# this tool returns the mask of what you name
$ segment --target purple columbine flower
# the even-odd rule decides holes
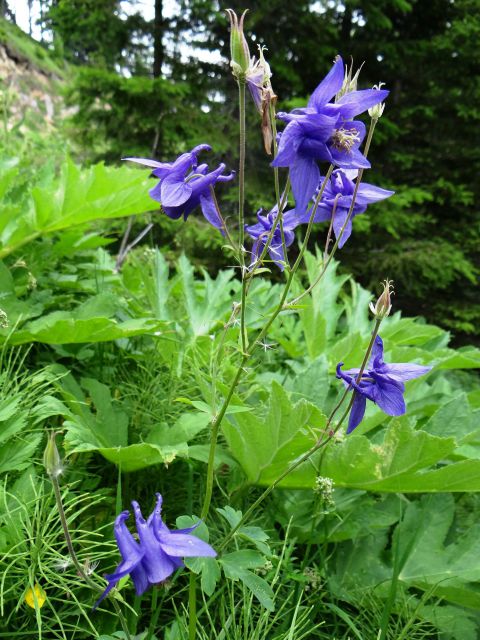
[[[255,225],[245,226],[245,230],[254,241],[252,249],[252,256],[251,265],[255,264],[262,252],[277,217],[278,207],[275,205],[271,211],[266,215],[262,215],[262,208],[257,213],[258,222]],[[268,250],[270,256],[277,266],[283,271],[286,263],[282,242],[282,238],[280,224],[278,224],[273,234]],[[287,248],[293,243],[295,236],[293,231],[299,222],[295,215],[295,210],[291,210],[283,213],[283,226],[285,242]]]
[[[363,122],[351,119],[387,98],[389,91],[373,89],[347,92],[335,102],[330,101],[341,91],[344,80],[344,64],[338,55],[332,68],[313,93],[306,108],[295,109],[290,113],[279,113],[278,117],[288,123],[280,138],[278,153],[271,165],[281,167],[289,167],[293,193],[296,201],[297,210],[304,210],[318,185],[321,176],[316,161],[326,161],[344,169],[369,168],[370,164],[360,151],[359,147],[364,139],[366,130]]]
[[[364,416],[367,398],[375,403],[387,414],[391,416],[403,415],[407,411],[403,395],[405,389],[404,382],[418,377],[430,371],[432,367],[413,364],[386,364],[383,359],[383,340],[377,335],[375,339],[370,361],[359,382],[356,382],[360,369],[352,369],[342,372],[343,361],[337,365],[337,378],[342,379],[347,387],[353,388],[354,399],[347,429],[347,434],[352,432],[360,423]]]
[[[137,596],[141,595],[152,585],[164,582],[176,569],[183,566],[182,558],[203,556],[216,557],[216,551],[209,545],[195,536],[189,535],[198,525],[184,529],[171,531],[163,522],[161,516],[162,498],[161,494],[156,494],[157,498],[156,507],[146,522],[143,517],[138,503],[133,500],[132,505],[134,511],[139,541],[135,540],[125,523],[129,516],[129,511],[124,511],[116,518],[114,526],[114,533],[122,559],[114,573],[105,576],[108,582],[106,589],[94,606],[95,609],[123,577],[129,574],[133,580]]]
[[[353,197],[355,186],[354,180],[357,176],[357,170],[350,170],[336,169],[332,174],[324,190],[314,218],[314,222],[330,221],[333,213],[333,228],[336,238],[340,237],[341,230],[346,223]],[[382,200],[394,195],[394,191],[387,190],[365,183],[361,183],[358,189],[352,214],[338,245],[341,249],[352,233],[352,221],[355,216],[365,212],[368,205]],[[306,224],[311,217],[312,208],[305,213],[298,212],[299,221]],[[324,182],[324,178],[320,179],[319,189]]]
[[[216,170],[209,172],[206,164],[197,165],[197,155],[202,151],[210,151],[211,147],[205,144],[197,146],[191,151],[180,156],[172,163],[163,163],[150,159],[129,157],[125,159],[153,168],[152,175],[160,179],[158,184],[149,191],[150,197],[160,203],[165,213],[172,219],[178,219],[183,215],[185,221],[196,207],[200,206],[203,214],[207,221],[218,229],[223,230],[224,224],[217,210],[211,190],[217,182],[225,182],[233,179],[234,173],[222,175],[226,165],[221,163]]]

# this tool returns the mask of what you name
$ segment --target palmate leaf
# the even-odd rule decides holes
[[[338,304],[338,295],[348,276],[340,276],[336,275],[337,262],[333,262],[322,279],[321,286],[317,286],[312,293],[304,302],[305,308],[299,312],[299,318],[303,329],[308,356],[313,359],[325,352],[328,343],[336,332],[338,320],[343,311],[343,305]],[[318,274],[321,263],[318,257],[316,258],[308,251],[305,256],[309,282],[313,283]]]
[[[57,311],[29,323],[22,329],[14,333],[9,340],[9,344],[18,345],[33,342],[37,342],[49,344],[68,344],[102,342],[110,341],[139,335],[152,334],[158,334],[167,327],[165,323],[152,319],[131,319],[120,322],[113,318],[100,317],[84,318],[75,318],[73,313]]]
[[[209,334],[220,322],[224,321],[231,309],[231,292],[238,290],[238,282],[233,280],[234,270],[221,270],[214,281],[207,272],[203,271],[203,280],[195,280],[193,266],[183,253],[178,262],[178,269],[179,277],[182,287],[183,300],[186,308],[190,331],[196,337]]]
[[[295,488],[313,488],[317,474],[331,478],[337,487],[386,492],[407,492],[480,491],[480,459],[464,459],[452,462],[457,450],[462,458],[458,445],[463,442],[463,433],[458,439],[436,435],[414,429],[407,418],[390,420],[387,416],[388,426],[375,442],[363,435],[351,434],[342,442],[330,441],[328,445],[313,455],[309,462],[304,463],[283,479],[281,486]],[[271,389],[270,402],[264,419],[251,412],[230,416],[223,426],[224,434],[232,454],[242,467],[249,483],[267,486],[273,482],[303,454],[311,448],[322,431],[326,420],[316,406],[303,400],[294,405],[281,386],[274,382]]]
[[[405,589],[413,588],[428,592],[435,598],[480,611],[480,588],[478,579],[480,574],[480,525],[477,521],[464,526],[455,511],[455,500],[449,493],[425,496],[409,503],[402,519],[395,529],[393,539],[393,551],[389,549],[392,544],[387,532],[354,539],[341,545],[334,559],[335,567],[331,567],[332,585],[337,593],[346,599],[360,600],[373,589],[377,589],[379,595],[386,596],[392,575],[393,563],[398,562],[399,582]]]
[[[90,298],[72,311],[55,311],[27,323],[9,336],[9,343],[16,345],[33,342],[38,342],[50,344],[67,344],[109,341],[138,335],[163,333],[170,326],[162,321],[151,318],[132,318],[120,321],[115,316],[122,306],[118,297],[112,293],[102,293]],[[5,329],[4,336],[8,333]]]
[[[420,501],[411,503],[396,533],[400,541],[406,537],[405,532],[415,527],[416,533],[413,544],[398,578],[403,582],[426,590],[431,587],[435,587],[435,595],[443,597],[451,602],[480,610],[480,587],[479,583],[480,569],[480,523],[470,525],[462,534],[458,535],[451,542],[447,537],[453,523],[455,514],[455,503],[453,495],[443,495],[423,497]]]
[[[126,166],[118,167],[107,167],[100,163],[87,169],[78,169],[71,160],[67,160],[62,167],[59,177],[52,176],[41,184],[35,186],[24,200],[21,208],[12,218],[10,202],[0,202],[0,258],[3,258],[22,246],[40,236],[99,219],[106,219],[138,214],[155,208],[148,194],[148,181],[143,173],[135,171]]]
[[[279,384],[272,382],[270,402],[265,418],[260,418],[253,412],[231,414],[223,425],[223,432],[233,455],[241,465],[250,483],[259,484],[269,484],[271,478],[275,479],[299,456],[313,445],[325,424],[326,419],[316,406],[303,400],[294,405],[290,401],[287,394]]]
[[[150,433],[144,442],[129,442],[129,417],[121,403],[113,399],[109,387],[94,379],[87,378],[81,379],[81,387],[70,374],[61,380],[65,401],[71,413],[64,422],[66,429],[65,446],[68,454],[97,451],[107,460],[121,467],[122,471],[131,472],[157,464],[169,464],[179,457],[187,457],[189,453],[188,441],[208,425],[208,416],[202,413],[183,414],[172,426],[157,425]],[[93,404],[95,411],[91,410],[89,404]],[[87,399],[84,390],[89,394]]]

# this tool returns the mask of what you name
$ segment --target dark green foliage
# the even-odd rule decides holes
[[[189,89],[185,84],[174,84],[168,80],[143,77],[125,78],[114,73],[97,69],[81,68],[67,96],[69,104],[78,105],[79,110],[73,117],[73,124],[89,157],[102,157],[117,163],[124,156],[144,155],[152,152],[153,147],[162,148],[162,155],[167,150],[186,145],[191,130],[185,122]]]
[[[309,3],[253,3],[245,24],[253,55],[257,41],[268,46],[267,56],[274,72],[273,84],[280,101],[280,109],[303,103],[328,68],[333,56],[339,51],[347,61],[351,54],[357,63],[365,62],[359,85],[363,88],[383,80],[391,91],[384,118],[380,121],[373,144],[374,170],[365,179],[396,190],[397,197],[373,208],[355,223],[355,234],[342,253],[342,262],[370,288],[384,276],[395,278],[398,302],[408,313],[421,313],[458,333],[475,333],[480,314],[474,286],[478,275],[478,212],[474,203],[478,196],[478,157],[479,85],[477,77],[480,22],[477,0],[423,2],[400,0],[396,2],[349,2],[320,8]],[[235,129],[235,87],[227,68],[228,51],[227,20],[208,3],[183,1],[181,16],[170,24],[180,42],[185,41],[201,50],[221,51],[225,61],[218,64],[202,62],[191,52],[188,66],[171,59],[171,76],[187,84],[192,106],[187,119],[181,117],[183,104],[176,101],[175,134],[197,140],[200,135],[222,149],[226,133]],[[259,120],[250,107],[252,129],[247,158],[247,176],[251,178],[248,196],[251,216],[258,206],[271,207],[271,174],[254,124]],[[157,130],[163,132],[166,144],[159,147],[159,155],[167,158],[173,119],[164,116],[159,126],[154,117],[141,115],[136,121],[143,123],[127,131],[114,125],[106,143],[108,157],[112,157],[113,140],[120,137],[122,153],[133,145],[144,153],[153,147]],[[130,101],[130,92],[118,93],[112,109],[122,111],[124,104],[132,120],[134,108],[145,114],[145,105]],[[217,127],[212,138],[208,121],[198,108],[200,104],[207,105]],[[226,95],[223,103],[209,101],[206,94],[214,88]],[[92,110],[83,103],[78,118],[83,118],[82,131]],[[101,93],[100,78],[96,78],[95,91]],[[362,246],[362,260],[358,260],[357,246]],[[239,10],[244,6],[234,2],[232,6]],[[232,163],[236,151],[229,150]]]
[[[135,35],[135,27],[146,27],[138,15],[127,19],[122,19],[120,15],[120,0],[103,0],[99,2],[95,0],[58,0],[53,2],[46,17],[46,23],[54,32],[57,47],[63,49],[66,58],[71,62],[94,65],[113,69],[115,65],[124,63],[131,45],[131,41]],[[141,45],[136,44],[136,50],[141,49]]]

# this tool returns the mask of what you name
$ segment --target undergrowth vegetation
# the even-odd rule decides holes
[[[468,346],[452,349],[450,333],[418,317],[405,317],[393,308],[389,282],[378,300],[341,269],[336,252],[354,211],[357,185],[340,227],[335,227],[337,196],[330,221],[337,242],[306,249],[316,212],[333,169],[322,179],[313,157],[315,184],[290,165],[301,144],[288,153],[289,176],[282,196],[276,167],[277,208],[257,220],[266,230],[244,229],[241,187],[239,224],[234,241],[210,189],[197,196],[206,221],[195,221],[187,239],[208,249],[222,247],[233,267],[212,271],[196,267],[185,253],[159,250],[150,226],[166,213],[172,229],[199,182],[233,179],[222,164],[216,172],[196,163],[195,149],[167,165],[141,160],[159,174],[163,214],[147,193],[152,184],[140,170],[96,164],[83,169],[58,149],[51,162],[29,161],[29,144],[12,153],[12,131],[4,136],[0,172],[0,637],[25,639],[222,640],[476,640],[480,626],[480,496],[480,349]],[[324,143],[352,158],[361,128],[345,130],[343,120]],[[296,201],[305,197],[307,235],[300,237],[296,210],[285,211],[291,180]],[[247,56],[244,70],[232,68],[243,91],[253,63]],[[147,223],[146,233],[132,241],[118,232]],[[318,89],[316,109],[353,108],[348,101],[321,104]],[[349,92],[376,106],[375,90]],[[243,31],[233,13],[231,31],[243,47]],[[392,193],[366,184],[379,201]],[[255,242],[249,254],[244,250],[245,230]],[[138,535],[131,535],[135,519],[124,512],[132,502]],[[282,158],[285,132],[273,156]],[[271,88],[262,75],[262,101]],[[189,166],[183,174],[171,168],[183,162]],[[299,117],[321,119],[306,109]],[[224,234],[212,240],[212,225]],[[344,185],[351,177],[337,168]],[[375,111],[372,132],[382,114]]]

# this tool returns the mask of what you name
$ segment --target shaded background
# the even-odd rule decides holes
[[[385,114],[376,131],[371,156],[373,168],[365,180],[396,191],[396,197],[370,208],[366,215],[355,218],[353,237],[340,254],[343,269],[350,271],[365,286],[377,291],[380,279],[393,277],[396,287],[396,306],[410,315],[420,315],[452,331],[458,344],[480,341],[480,304],[478,297],[480,218],[478,211],[480,88],[480,2],[476,0],[369,0],[351,2],[271,0],[252,2],[245,27],[253,55],[257,44],[266,44],[280,111],[302,104],[328,70],[336,53],[363,65],[359,86],[365,89],[382,80],[391,91]],[[111,163],[126,155],[152,155],[166,160],[198,143],[207,141],[215,148],[211,164],[221,160],[234,167],[237,151],[231,146],[236,134],[236,88],[228,68],[228,25],[223,9],[230,6],[241,12],[245,5],[232,1],[228,6],[207,0],[124,2],[113,0],[36,0],[22,2],[0,0],[3,19],[0,39],[14,57],[16,33],[11,26],[17,19],[40,42],[59,70],[58,92],[67,106],[58,125],[75,159],[86,162],[102,159]],[[154,241],[173,252],[186,245],[196,262],[214,271],[225,264],[220,240],[202,223],[182,231],[166,222],[156,226]],[[247,212],[252,218],[259,206],[270,208],[273,201],[272,180],[260,138],[257,114],[250,104],[249,123]],[[223,187],[226,215],[233,211],[236,193]],[[321,229],[316,239],[323,246],[326,229]]]

